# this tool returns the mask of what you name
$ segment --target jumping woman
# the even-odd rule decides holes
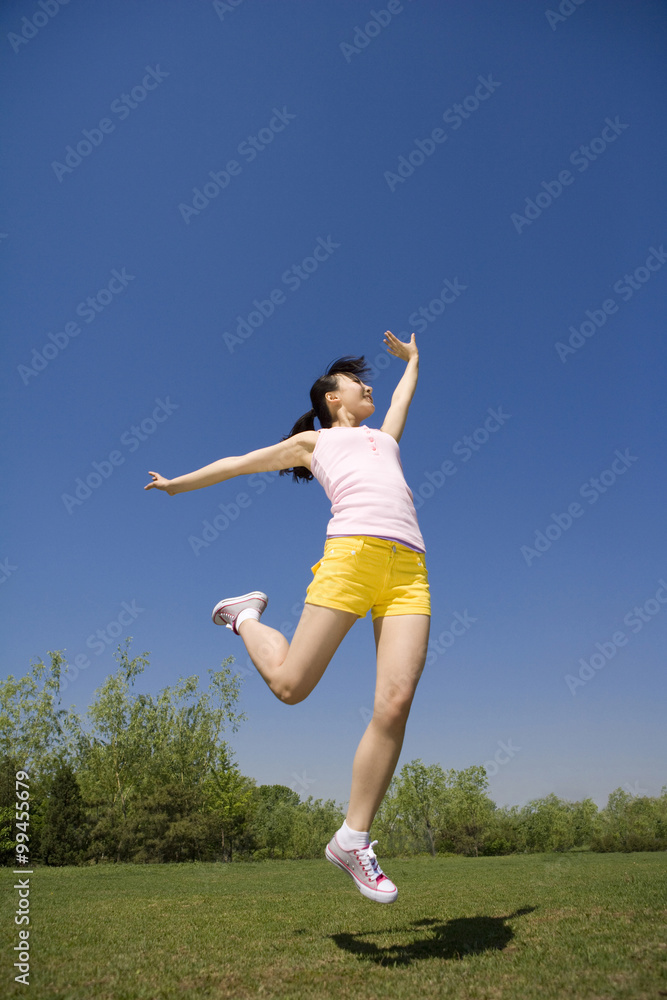
[[[406,344],[387,331],[383,339],[389,353],[408,363],[379,431],[365,424],[375,411],[371,389],[364,381],[369,371],[362,357],[344,357],[333,363],[310,389],[312,409],[298,420],[288,436],[277,444],[241,456],[225,458],[171,481],[152,471],[147,489],[156,488],[172,495],[220,483],[238,476],[271,471],[291,472],[295,481],[318,479],[332,503],[323,557],[314,567],[301,618],[290,644],[282,633],[259,621],[269,599],[259,591],[220,601],[213,610],[213,621],[240,636],[254,665],[276,697],[290,706],[304,700],[316,686],[344,637],[356,621],[372,611],[377,657],[377,672],[373,714],[354,757],[349,805],[345,821],[325,849],[326,858],[351,876],[360,892],[369,899],[388,904],[397,898],[397,888],[380,868],[368,833],[398,763],[411,704],[425,661],[430,621],[430,599],[424,549],[412,497],[403,475],[398,446],[418,379],[418,352],[414,333]],[[315,430],[315,417],[323,429]]]

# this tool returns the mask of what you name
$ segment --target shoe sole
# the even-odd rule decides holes
[[[214,608],[212,614],[212,620],[215,625],[223,625],[228,628],[233,629],[233,625],[223,620],[217,620],[216,616],[222,607],[232,607],[252,599],[259,599],[264,605],[260,613],[264,611],[269,600],[263,592],[251,592],[235,598],[225,599],[218,602]]]
[[[360,883],[352,872],[348,868],[330,849],[328,845],[325,850],[326,859],[346,873],[353,881],[357,889],[364,897],[383,904],[394,902],[397,898],[398,894],[397,888],[393,893],[387,893],[381,894],[375,891],[369,889]]]

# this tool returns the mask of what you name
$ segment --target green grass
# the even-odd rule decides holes
[[[370,998],[497,1000],[572,998],[647,1000],[667,995],[667,855],[663,853],[609,854],[574,853],[472,859],[454,858],[391,860],[385,867],[399,886],[398,902],[382,906],[362,898],[348,878],[325,861],[176,865],[110,865],[79,868],[36,868],[31,878],[31,983],[28,989],[13,981],[15,877],[4,869],[5,903],[0,929],[0,996],[29,996],[36,1000],[172,1000],[190,998]]]

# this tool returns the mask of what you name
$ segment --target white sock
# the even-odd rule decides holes
[[[337,832],[336,837],[342,849],[348,851],[367,847],[369,843],[369,832],[365,832],[353,830],[348,826],[345,820],[342,826]]]
[[[251,619],[259,621],[260,617],[260,612],[254,608],[246,608],[239,613],[235,620],[235,627],[238,632],[240,624],[247,619]]]

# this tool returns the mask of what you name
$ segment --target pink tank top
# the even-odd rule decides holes
[[[390,434],[363,425],[357,428],[339,427],[320,430],[311,461],[312,473],[322,486],[332,503],[331,510],[333,516],[327,527],[327,536],[342,535],[367,535],[393,540],[421,552],[425,552],[424,541],[419,528],[412,494],[404,478],[398,443]]]

